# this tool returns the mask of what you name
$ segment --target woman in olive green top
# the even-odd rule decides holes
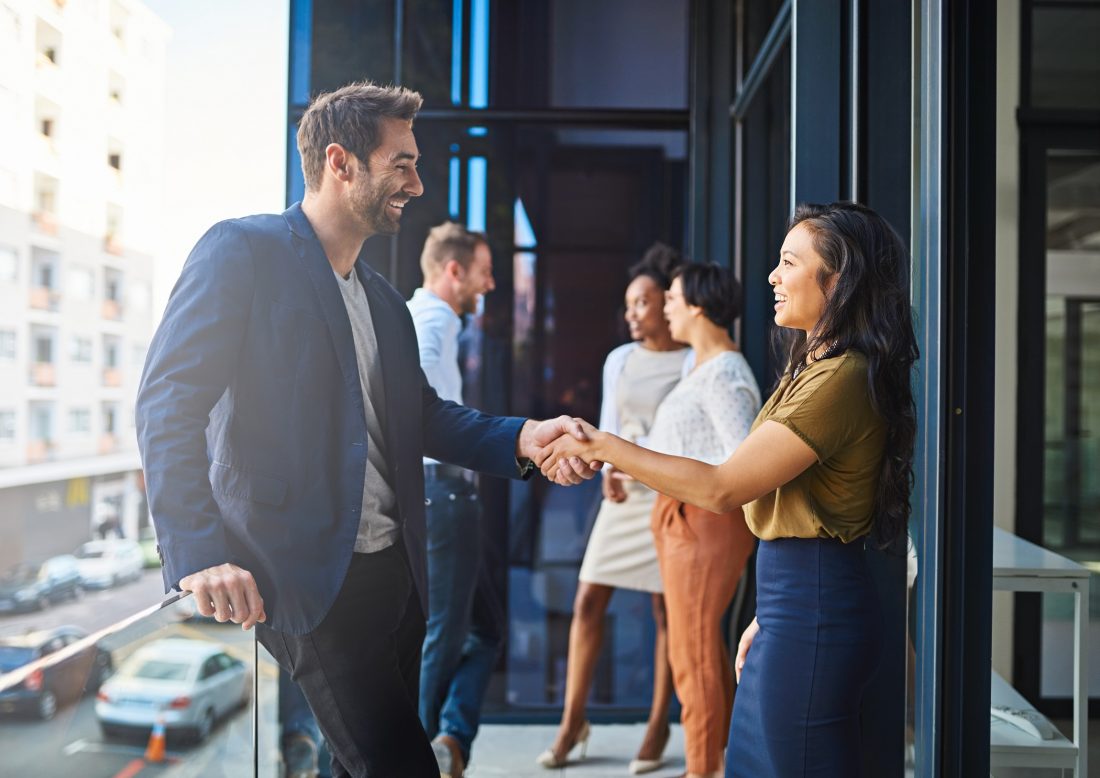
[[[893,228],[872,210],[853,203],[798,206],[769,282],[775,295],[775,321],[789,361],[778,386],[758,416],[748,437],[724,463],[717,465],[657,454],[586,425],[589,441],[561,438],[538,457],[544,472],[552,475],[563,459],[607,462],[658,492],[719,514],[743,505],[748,526],[758,537],[756,618],[742,636],[735,665],[739,683],[727,749],[726,776],[798,778],[807,775],[847,778],[860,775],[858,711],[862,692],[877,664],[880,615],[863,553],[866,537],[882,545],[902,535],[908,520],[915,418],[909,375],[917,356],[907,289],[908,254]]]

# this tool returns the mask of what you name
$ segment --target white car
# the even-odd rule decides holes
[[[137,580],[141,576],[144,562],[141,547],[135,542],[123,539],[92,540],[84,544],[74,553],[83,586],[87,588],[108,588],[127,581]]]
[[[181,733],[202,742],[209,734],[218,720],[249,703],[251,688],[251,674],[243,661],[230,656],[219,644],[189,639],[172,638],[154,641],[140,648],[120,665],[116,673],[102,685],[97,695],[95,712],[105,736],[150,730],[158,719],[162,721],[168,734]]]

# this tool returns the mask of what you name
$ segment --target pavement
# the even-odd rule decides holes
[[[574,750],[571,761],[564,768],[548,770],[535,763],[535,758],[553,742],[557,725],[517,725],[499,724],[483,725],[474,744],[473,755],[467,773],[472,778],[626,778],[630,775],[628,767],[642,739],[645,726],[639,723],[593,725],[585,759],[578,761],[579,749]],[[683,774],[685,770],[682,729],[679,725],[673,725],[670,740],[665,752],[666,762],[664,768],[648,774],[654,778],[674,778]]]

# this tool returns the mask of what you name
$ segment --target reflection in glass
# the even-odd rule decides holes
[[[1044,495],[1043,544],[1093,570],[1092,591],[1097,591],[1097,574],[1100,570],[1100,152],[1053,150],[1047,156],[1047,279],[1044,438]],[[1064,646],[1072,642],[1073,618],[1071,598],[1043,596],[1041,691],[1044,697],[1072,697],[1073,687],[1072,667],[1064,659]],[[1100,597],[1091,601],[1089,641],[1092,647],[1089,684],[1091,694],[1100,694]]]
[[[238,626],[197,617],[190,595],[176,595],[170,600],[91,635],[76,627],[60,627],[0,638],[0,742],[5,774],[61,778],[133,775],[149,765],[165,765],[177,776],[251,776],[258,763],[260,775],[277,776],[276,668],[265,654],[257,666],[254,633],[242,631]],[[259,723],[260,749],[257,753],[254,716]]]

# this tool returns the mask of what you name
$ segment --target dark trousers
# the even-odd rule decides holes
[[[476,487],[459,477],[434,475],[429,468],[426,472],[426,515],[428,532],[429,614],[421,667],[420,690],[420,719],[429,737],[447,733],[458,742],[465,763],[469,761],[471,747],[479,726],[482,704],[502,645],[504,614],[493,590],[483,546],[488,541],[482,533],[480,508]]]
[[[332,753],[333,778],[436,778],[439,772],[431,747],[418,719],[417,706],[421,646],[425,632],[425,622],[401,544],[370,554],[354,554],[343,584],[330,611],[316,629],[304,635],[291,635],[258,625],[258,639],[301,687]]]

